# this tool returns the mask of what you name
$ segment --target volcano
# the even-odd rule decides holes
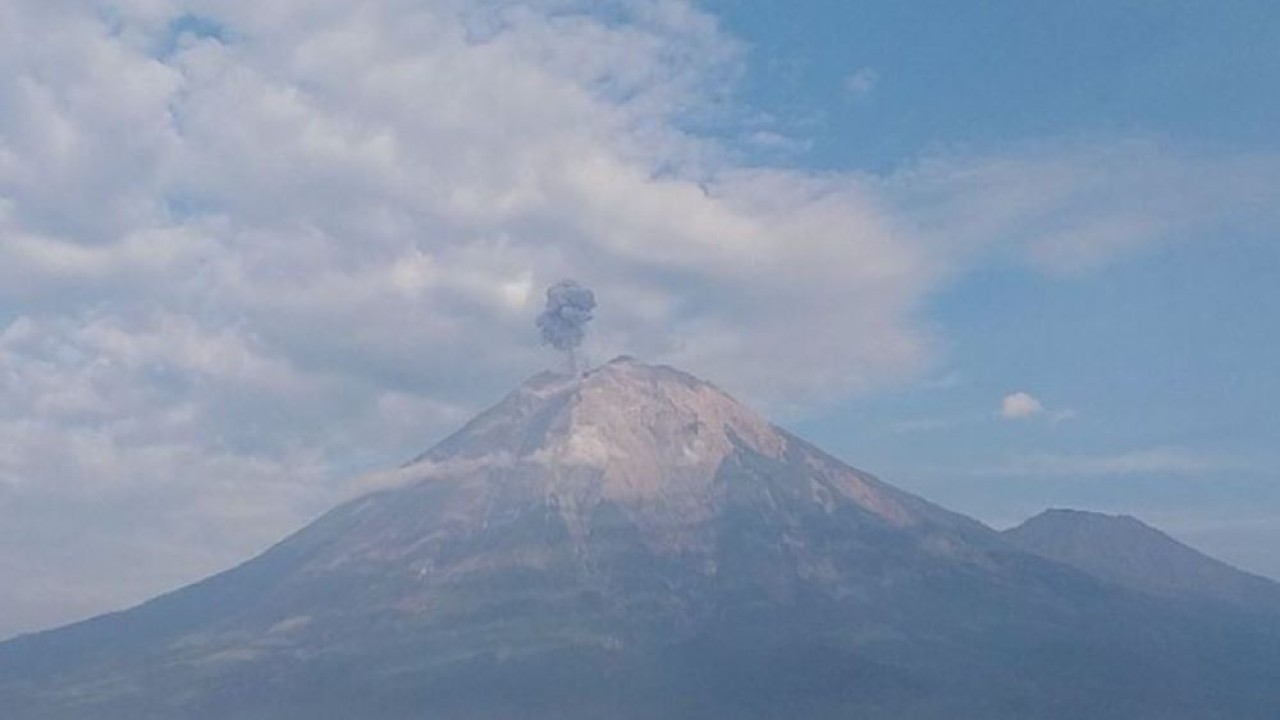
[[[714,386],[674,369],[621,358],[580,376],[538,375],[398,472],[399,484],[347,502],[242,566],[123,612],[0,644],[0,716],[10,720],[293,720],[757,718],[1268,718],[1280,717],[1280,622],[1277,615],[1232,604],[1153,593],[1076,568],[859,471],[771,424]]]

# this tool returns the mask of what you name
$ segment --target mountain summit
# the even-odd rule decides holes
[[[519,467],[538,470],[527,475],[549,506],[557,508],[568,527],[581,531],[589,513],[602,505],[613,505],[634,520],[656,542],[674,524],[692,526],[712,514],[715,504],[714,477],[723,460],[740,450],[778,459],[786,451],[788,439],[759,416],[713,386],[670,368],[648,366],[627,358],[620,358],[578,377],[545,374],[534,378],[410,465],[428,476],[485,478]]]
[[[828,507],[835,503],[850,503],[892,525],[937,522],[975,526],[836,462],[773,425],[713,385],[670,367],[645,365],[625,355],[580,376],[546,374],[535,376],[498,404],[410,464],[406,477],[416,482],[471,482],[478,488],[492,486],[500,475],[516,474],[526,481],[520,491],[541,494],[541,501],[557,510],[579,544],[592,513],[605,506],[619,511],[652,543],[669,544],[696,530],[719,511],[729,495],[718,476],[726,461],[745,455],[776,463],[799,462],[815,471],[806,486],[809,503]]]
[[[1280,705],[1280,627],[1272,620],[1224,606],[1195,611],[1026,551],[1002,535],[852,468],[772,424],[710,384],[674,369],[620,358],[580,376],[538,375],[399,471],[401,485],[349,501],[242,566],[124,612],[0,644],[0,707],[6,720],[243,719],[576,718],[1273,718]]]

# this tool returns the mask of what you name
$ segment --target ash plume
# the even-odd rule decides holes
[[[585,336],[586,325],[592,320],[596,302],[594,294],[591,290],[571,279],[566,279],[548,288],[546,292],[546,307],[536,320],[543,342],[567,354],[571,371],[577,372],[576,349],[580,346]]]

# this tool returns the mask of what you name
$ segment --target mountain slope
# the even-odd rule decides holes
[[[1191,601],[1223,603],[1239,608],[1280,614],[1280,584],[1242,571],[1205,555],[1132,517],[1060,509],[1047,511],[1004,533],[1005,537],[1019,547],[1040,556],[1063,563],[1110,582],[1155,595]]]
[[[1023,552],[983,525],[917,498],[845,465],[764,420],[719,390],[684,373],[622,358],[582,377],[539,375],[400,471],[401,485],[347,503],[238,568],[128,611],[0,644],[0,705],[7,720],[78,718],[196,720],[359,718],[844,718],[1272,718],[1280,704],[1280,627],[1259,626],[1230,615],[1198,614]]]

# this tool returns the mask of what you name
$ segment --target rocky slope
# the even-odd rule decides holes
[[[348,502],[246,564],[132,610],[0,644],[0,707],[6,720],[93,718],[97,720],[539,718],[1274,718],[1280,705],[1280,627],[1229,613],[1198,613],[1020,550],[998,533],[850,468],[769,423],[716,388],[681,372],[622,358],[580,377],[538,376],[400,471],[402,485]]]

